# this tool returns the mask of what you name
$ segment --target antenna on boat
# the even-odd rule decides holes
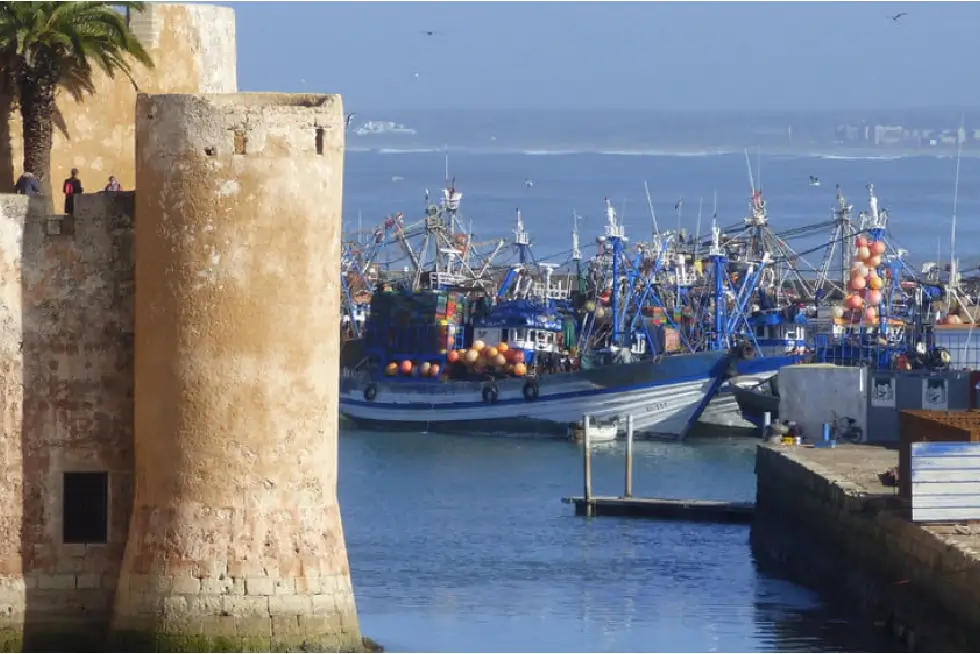
[[[750,189],[753,194],[756,192],[756,188],[753,173],[749,156],[747,148],[744,150],[744,154],[747,167],[749,180],[750,184]]]
[[[572,243],[572,260],[577,262],[582,260],[582,256],[579,237],[578,223],[581,218],[573,208],[573,220]]]
[[[520,207],[517,207],[516,214],[516,220],[515,239],[514,243],[518,249],[519,261],[522,265],[527,263],[527,251],[529,248],[529,241],[528,236],[525,230]]]
[[[444,147],[445,174],[445,181],[447,188],[449,185],[449,179],[450,181],[449,172],[449,155],[448,144],[445,144]]]
[[[696,262],[698,255],[700,234],[702,215],[703,202],[703,198],[699,198],[699,206],[697,219],[696,224],[696,230],[694,252],[694,258]]]
[[[955,242],[957,222],[958,196],[958,191],[960,176],[961,157],[963,140],[962,135],[964,119],[961,115],[961,126],[957,133],[957,141],[958,141],[954,188],[953,208],[951,225],[950,248],[950,275],[947,289],[953,289],[957,281],[957,263],[955,255]],[[947,301],[949,301],[950,290],[947,290]]]
[[[653,230],[653,234],[656,240],[660,232],[650,192],[646,181],[644,181],[644,187],[647,201],[652,220]]]

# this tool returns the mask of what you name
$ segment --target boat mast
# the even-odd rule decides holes
[[[724,284],[725,270],[727,261],[724,252],[720,246],[720,231],[713,219],[712,224],[712,243],[709,255],[713,265],[714,277],[713,299],[714,305],[714,349],[719,350],[726,346],[727,335],[725,334],[724,297]]]
[[[528,235],[525,229],[520,207],[516,208],[516,224],[514,245],[517,247],[519,256],[519,263],[523,265],[527,263],[527,256],[530,245]]]
[[[607,222],[604,239],[611,247],[612,278],[610,300],[610,309],[612,317],[612,329],[610,345],[618,347],[620,341],[619,298],[619,288],[620,260],[623,250],[623,244],[626,239],[622,225],[618,223],[615,210],[610,199],[605,198]]]
[[[960,171],[962,147],[963,140],[959,131],[956,136],[958,142],[955,175],[953,206],[951,226],[950,245],[950,269],[949,282],[947,286],[947,312],[951,306],[951,300],[956,296],[956,286],[958,282],[957,275],[957,262],[955,253],[956,241],[957,214],[958,204],[958,192],[960,176]],[[962,130],[963,121],[961,118],[961,125],[960,130]]]

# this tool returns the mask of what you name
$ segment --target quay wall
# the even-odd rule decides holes
[[[756,468],[757,480],[757,511],[751,538],[752,548],[762,567],[768,566],[797,582],[825,591],[888,628],[912,651],[980,651],[980,529],[968,525],[948,526],[925,526],[912,523],[902,502],[894,493],[873,493],[847,476],[843,466],[832,466],[814,460],[813,450],[764,444],[758,447]]]

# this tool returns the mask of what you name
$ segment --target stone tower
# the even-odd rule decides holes
[[[135,463],[134,506],[115,604],[113,631],[126,651],[156,647],[157,651],[241,647],[251,651],[360,648],[360,638],[336,492],[337,461],[340,244],[344,123],[339,95],[218,94],[214,95],[139,95],[136,113],[137,165]]]

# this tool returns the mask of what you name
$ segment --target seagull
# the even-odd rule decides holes
[[[815,187],[820,186],[821,184],[819,179],[815,176],[810,175],[809,180],[809,185]]]
[[[901,12],[897,14],[896,14],[891,17],[891,19],[895,22],[899,21],[901,18],[907,15],[907,12]]]
[[[422,33],[427,36],[433,36],[439,34],[441,34],[442,33],[437,31],[431,30],[423,30]]]
[[[353,117],[357,114],[352,112],[346,116],[345,125],[345,131],[349,129],[349,126],[353,118]]]

